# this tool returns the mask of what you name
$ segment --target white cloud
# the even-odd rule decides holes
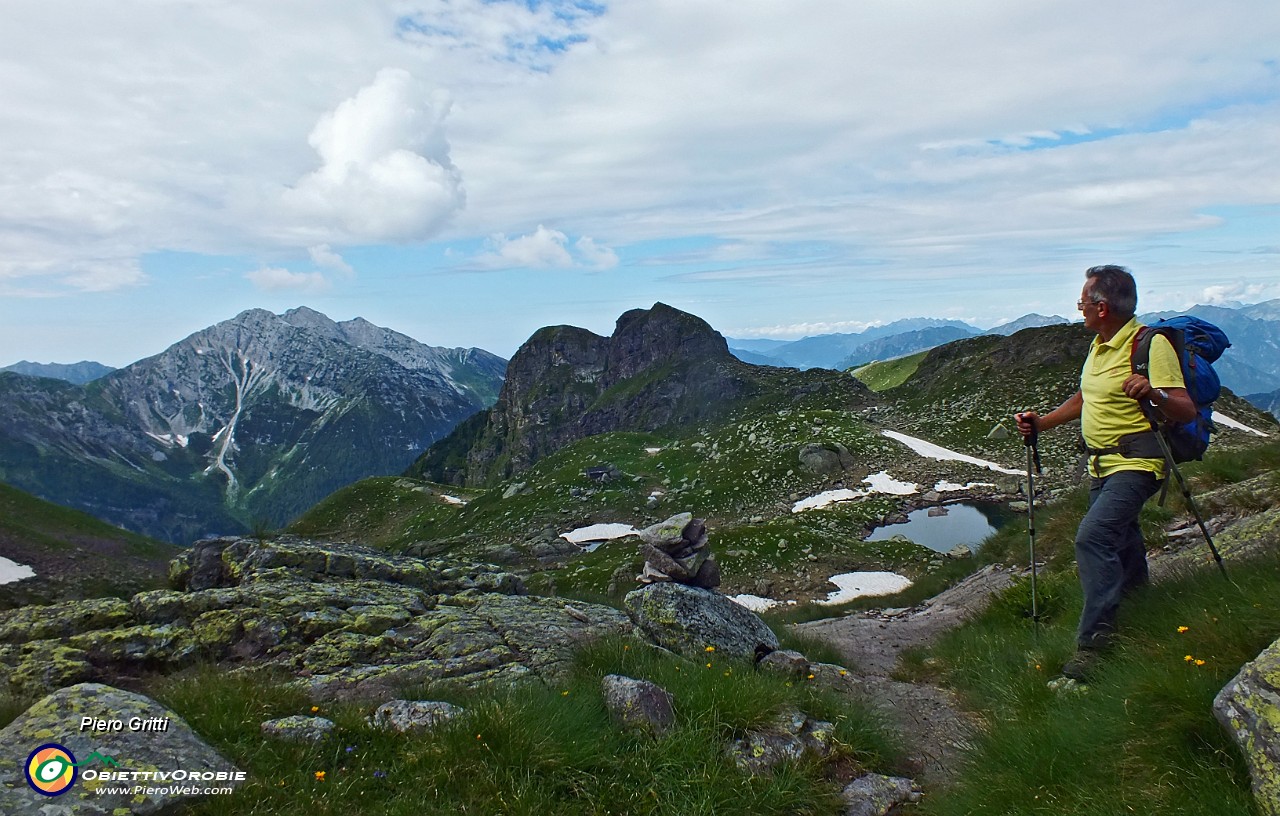
[[[333,270],[347,277],[354,276],[354,269],[336,252],[327,244],[321,244],[307,248],[313,263],[320,267]]]
[[[300,273],[277,267],[265,267],[246,273],[244,277],[251,281],[259,289],[270,292],[293,291],[314,293],[326,291],[330,288],[330,282],[319,272]]]
[[[1220,305],[1238,303],[1252,303],[1270,299],[1280,296],[1280,286],[1275,284],[1253,283],[1238,281],[1233,283],[1209,286],[1204,289],[1196,302],[1209,305]]]
[[[562,232],[539,225],[535,233],[510,239],[503,235],[495,235],[490,238],[490,250],[476,258],[480,266],[487,268],[567,268],[573,266],[573,260],[566,248],[567,236]]]
[[[575,243],[575,247],[582,264],[586,266],[601,269],[608,269],[616,267],[619,263],[619,259],[615,251],[611,248],[598,245],[593,239],[583,236]]]
[[[592,238],[585,236],[579,238],[573,245],[574,252],[569,251],[568,237],[565,233],[539,225],[533,233],[513,238],[500,234],[492,236],[488,242],[488,250],[475,258],[475,262],[480,268],[493,269],[527,268],[532,269],[565,269],[577,267],[608,269],[617,266],[619,259],[611,248],[597,244]]]
[[[321,159],[321,165],[284,193],[285,207],[301,219],[303,230],[325,230],[349,242],[414,241],[432,237],[465,203],[461,174],[451,161],[442,126],[450,105],[442,96],[430,102],[408,72],[401,69],[382,69],[373,82],[320,118],[308,140]]]

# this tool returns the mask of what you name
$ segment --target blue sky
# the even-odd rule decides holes
[[[926,315],[994,325],[1032,311],[1071,316],[1086,266],[1122,262],[1138,275],[1143,309],[1280,298],[1280,7],[1273,0],[1092,2],[815,2],[648,0],[612,3],[409,0],[82,4],[64,0],[14,0],[0,37],[0,260],[0,363],[93,360],[123,366],[244,309],[310,306],[340,320],[361,316],[434,345],[479,346],[508,357],[539,326],[566,322],[607,334],[620,312],[662,301],[698,314],[729,336],[789,339]]]

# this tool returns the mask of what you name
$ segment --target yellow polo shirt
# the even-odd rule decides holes
[[[1151,425],[1142,413],[1137,401],[1125,396],[1122,385],[1133,372],[1130,359],[1134,337],[1141,326],[1135,318],[1130,320],[1110,341],[1102,342],[1101,337],[1095,337],[1081,374],[1080,389],[1083,399],[1081,420],[1084,439],[1090,448],[1105,448],[1117,445],[1121,436],[1150,430]],[[1179,362],[1171,345],[1165,337],[1158,335],[1152,339],[1150,351],[1150,380],[1153,388],[1185,388]],[[1109,454],[1097,458],[1089,457],[1088,465],[1090,476],[1105,477],[1122,470],[1144,470],[1154,473],[1159,479],[1164,477],[1164,463],[1162,459],[1130,459],[1117,454]]]

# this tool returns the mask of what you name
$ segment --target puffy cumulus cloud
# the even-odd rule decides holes
[[[431,99],[406,70],[387,68],[378,72],[373,82],[320,118],[308,140],[319,156],[322,164],[283,194],[285,207],[301,219],[303,229],[329,228],[334,235],[350,242],[416,241],[433,236],[465,203],[461,174],[450,159],[443,126],[450,104],[442,94]]]
[[[309,248],[308,252],[313,263],[320,267],[333,270],[345,276],[349,277],[354,275],[354,269],[336,252],[327,244],[320,244]]]
[[[257,288],[269,292],[289,291],[314,293],[329,290],[330,284],[323,274],[316,272],[300,273],[277,267],[264,267],[247,273],[243,276],[253,283]]]
[[[575,244],[575,248],[583,263],[587,266],[599,269],[609,269],[618,266],[619,259],[615,251],[611,248],[598,245],[593,239],[583,236]]]
[[[1197,302],[1209,305],[1231,305],[1241,303],[1252,303],[1270,299],[1280,297],[1280,284],[1238,281],[1232,283],[1208,286],[1201,293]]]
[[[591,238],[582,236],[573,245],[573,253],[569,248],[569,239],[565,233],[539,225],[533,233],[513,238],[500,234],[492,236],[488,242],[489,249],[474,259],[475,264],[481,269],[501,269],[520,268],[543,269],[565,269],[579,267],[606,269],[615,267],[618,263],[618,257],[612,249],[598,244]]]

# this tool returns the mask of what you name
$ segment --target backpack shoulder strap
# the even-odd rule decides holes
[[[1182,331],[1172,327],[1160,326],[1143,326],[1138,329],[1132,342],[1130,358],[1132,372],[1150,378],[1150,350],[1152,341],[1156,335],[1164,336],[1169,343],[1180,365],[1183,361],[1185,342]]]
[[[1131,346],[1130,355],[1131,369],[1133,373],[1149,377],[1149,367],[1150,347],[1152,339],[1157,330],[1148,326],[1141,326],[1135,334]]]

